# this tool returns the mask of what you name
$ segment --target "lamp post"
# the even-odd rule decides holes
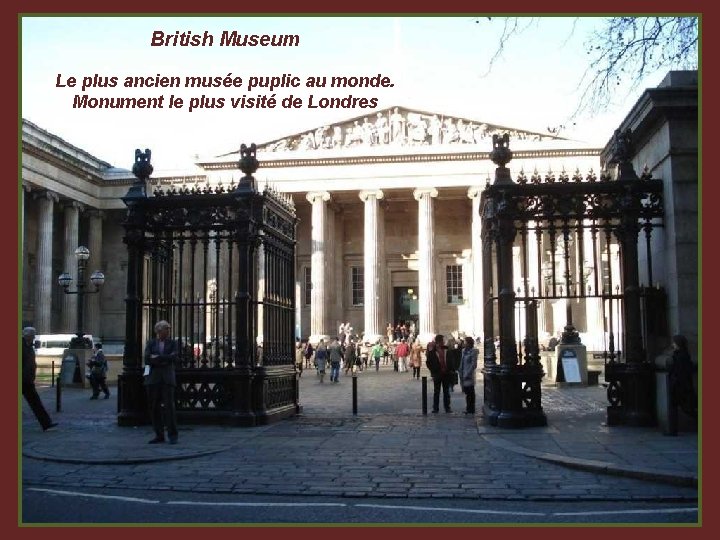
[[[83,336],[83,319],[84,295],[98,293],[101,287],[104,283],[105,277],[103,273],[97,270],[92,273],[90,277],[90,281],[95,287],[95,291],[86,291],[85,272],[90,253],[87,247],[83,246],[79,246],[75,251],[78,263],[78,279],[75,291],[70,291],[69,288],[73,280],[72,276],[66,272],[61,273],[58,278],[58,282],[63,288],[65,294],[78,294],[78,302],[76,323],[77,335],[71,342],[70,348],[86,348]]]

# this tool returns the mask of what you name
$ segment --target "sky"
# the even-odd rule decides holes
[[[233,152],[243,143],[262,143],[392,106],[412,108],[544,133],[547,127],[566,125],[563,136],[603,147],[644,89],[659,84],[666,72],[653,73],[633,91],[621,93],[605,113],[569,120],[579,99],[578,84],[587,66],[586,41],[589,31],[598,25],[599,18],[544,17],[509,42],[488,73],[503,21],[461,15],[442,17],[331,17],[309,16],[277,17],[152,17],[116,16],[94,17],[22,17],[21,48],[22,117],[114,166],[130,169],[136,148],[151,148],[154,170],[189,170],[197,160]],[[175,76],[242,77],[241,88],[122,88],[125,77],[158,75]],[[96,97],[164,97],[163,109],[73,109],[75,96]],[[241,34],[300,35],[299,47],[220,47],[220,36],[224,30]],[[380,74],[391,78],[393,88],[306,88],[306,77],[373,76]],[[212,47],[150,46],[154,31],[173,36],[176,31],[201,35],[206,31],[215,37]],[[307,108],[311,94],[315,104],[323,97],[377,97],[377,109]],[[250,78],[286,75],[301,78],[301,87],[247,90]],[[274,96],[279,100],[275,109],[232,108],[230,98]],[[81,88],[82,80],[118,76],[118,86]],[[187,108],[192,98],[209,104],[224,99],[223,108]],[[291,96],[303,98],[303,108],[283,108],[282,99]],[[168,108],[170,95],[184,99],[182,108]],[[69,77],[76,77],[77,86],[69,87]]]

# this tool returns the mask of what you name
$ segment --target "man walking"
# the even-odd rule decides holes
[[[344,359],[345,371],[344,369],[346,375],[354,370],[358,358],[357,357],[356,345],[349,337],[344,352]]]
[[[379,367],[381,358],[384,352],[384,347],[379,340],[374,346],[371,351],[371,355],[375,363],[376,371],[379,371]]]
[[[339,383],[339,374],[341,361],[343,357],[340,342],[336,338],[332,343],[329,349],[329,357],[331,365],[331,376],[330,378],[331,382]]]
[[[101,389],[104,393],[105,399],[109,399],[110,395],[106,380],[107,376],[108,366],[102,347],[102,343],[95,343],[93,357],[86,363],[90,369],[90,374],[89,378],[93,392],[90,399],[98,399]]]
[[[34,327],[25,327],[22,332],[21,347],[22,345],[22,394],[45,432],[58,424],[52,421],[49,415],[44,407],[35,387],[35,382],[37,367],[34,346],[36,331]]]

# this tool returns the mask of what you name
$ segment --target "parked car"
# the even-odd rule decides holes
[[[45,335],[40,335],[36,336],[35,344],[36,346],[36,355],[41,356],[60,356],[63,354],[64,350],[69,348],[72,339],[76,337],[76,334],[49,334]],[[83,336],[89,343],[89,348],[92,348],[94,344],[94,340],[92,335],[86,334]]]

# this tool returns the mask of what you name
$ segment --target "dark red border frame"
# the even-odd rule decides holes
[[[717,8],[699,0],[676,2],[665,0],[640,1],[616,0],[583,3],[567,0],[550,0],[541,3],[525,0],[509,3],[456,0],[428,4],[412,0],[369,0],[341,3],[336,0],[317,0],[310,4],[288,0],[265,2],[241,3],[236,0],[212,0],[208,2],[127,0],[121,3],[100,3],[96,0],[67,0],[61,3],[51,0],[27,1],[9,0],[3,4],[0,35],[6,85],[18,71],[18,16],[22,13],[154,13],[159,15],[169,13],[207,14],[212,13],[316,14],[335,13],[408,13],[454,14],[459,13],[534,14],[569,13],[605,14],[612,13],[703,13],[702,56],[702,78],[703,95],[708,97],[702,101],[702,147],[713,150],[717,131],[713,129],[717,108],[713,90],[717,70],[713,68],[715,45],[713,15]],[[581,534],[584,539],[611,536],[651,535],[655,537],[715,535],[718,521],[714,514],[717,489],[714,484],[717,477],[716,439],[718,430],[708,429],[703,436],[702,490],[703,528],[677,530],[669,527],[641,531],[634,528],[607,529],[603,528],[547,527],[487,528],[469,530],[446,527],[429,527],[400,530],[391,527],[338,529],[329,527],[240,529],[214,527],[212,531],[201,531],[194,527],[170,530],[115,528],[60,528],[49,530],[42,528],[18,528],[18,489],[14,481],[17,476],[17,444],[7,443],[2,446],[1,462],[5,470],[0,512],[2,528],[13,537],[72,536],[78,538],[100,535],[107,539],[130,535],[168,535],[191,538],[199,534],[218,536],[260,535],[264,538],[279,538],[288,535],[317,540],[342,535],[346,540],[366,539],[368,535],[392,538],[411,536],[414,540],[449,535],[499,535],[503,538],[545,535],[555,538],[573,538]],[[18,165],[14,173],[8,171],[4,185],[15,197],[2,197],[0,220],[14,251],[18,253],[18,221],[19,117],[17,122],[4,123],[2,146]],[[709,240],[702,243],[710,248],[702,250],[702,274],[716,274],[715,224],[709,220],[714,213],[711,204],[716,200],[717,182],[711,179],[702,182],[702,199],[706,201],[700,226]],[[710,426],[714,422],[713,405],[707,395],[711,393],[718,370],[718,360],[711,357],[711,344],[703,348],[703,377],[705,384],[704,410]],[[701,283],[703,333],[713,333],[717,317],[714,300],[717,292],[717,280],[710,279]],[[12,363],[18,357],[17,338],[13,341],[12,334],[18,334],[18,310],[6,309],[0,312],[6,336],[14,346],[5,347],[12,352],[3,361]],[[6,430],[15,434],[18,401],[11,382],[0,395],[0,410],[7,411]],[[12,283],[18,283],[19,267],[6,264],[0,267],[9,296],[15,295]],[[13,83],[3,94],[7,108],[18,106],[19,87]],[[6,381],[13,378],[5,369]]]

